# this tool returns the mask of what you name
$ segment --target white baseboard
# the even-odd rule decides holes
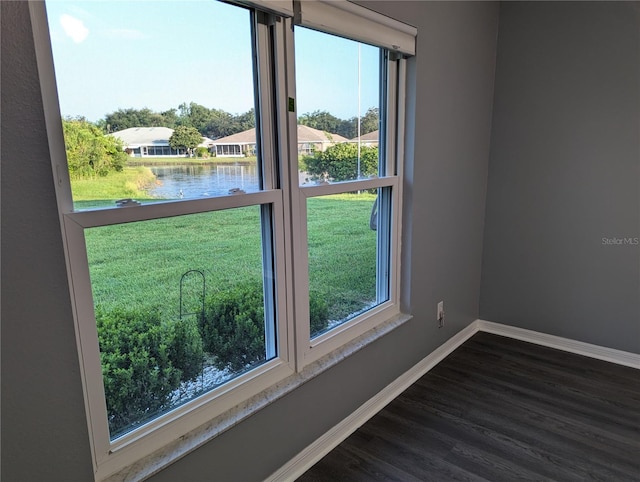
[[[462,344],[475,333],[477,329],[474,322],[454,336],[362,405],[355,411],[303,450],[286,464],[265,480],[269,482],[292,481],[300,476],[388,404]]]
[[[477,331],[482,331],[504,336],[581,355],[637,369],[640,369],[640,355],[565,338],[533,331],[525,329],[483,320],[477,320],[473,323],[477,326]]]
[[[634,368],[640,369],[640,355],[524,329],[483,320],[476,320],[450,339],[366,402],[355,411],[299,453],[292,459],[265,480],[269,482],[293,481],[300,476],[394,399],[477,332],[483,331],[602,360]]]

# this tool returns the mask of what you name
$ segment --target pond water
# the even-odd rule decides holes
[[[226,163],[207,165],[177,165],[153,166],[149,167],[157,179],[157,184],[148,192],[154,196],[167,199],[192,198],[198,198],[212,196],[227,195],[230,189],[239,189],[249,192],[255,192],[259,190],[259,181],[256,163],[248,163],[238,162],[231,164]]]

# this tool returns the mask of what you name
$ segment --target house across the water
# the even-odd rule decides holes
[[[174,131],[173,129],[165,127],[133,127],[109,134],[119,139],[123,142],[125,152],[133,157],[182,157],[187,155],[186,149],[182,148],[175,149],[170,147],[169,140]],[[202,143],[197,146],[211,148],[213,141],[209,138],[202,136]]]
[[[213,151],[217,157],[242,157],[255,155],[256,149],[256,128],[251,129],[212,141]],[[329,146],[344,142],[348,142],[348,140],[342,136],[330,133],[299,124],[297,128],[298,144],[298,151],[299,155],[309,155],[315,152],[324,152]]]
[[[349,142],[357,143],[359,139],[361,144],[361,145],[373,147],[378,146],[379,142],[379,130],[375,130],[366,134],[361,135],[360,138],[356,137]]]

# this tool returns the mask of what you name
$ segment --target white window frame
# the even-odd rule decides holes
[[[397,139],[404,139],[406,61],[399,55],[389,52],[386,65],[381,65],[381,69],[386,68],[385,80],[380,87],[386,91],[382,97],[385,102],[383,124],[381,131],[381,145],[384,149],[379,158],[384,159],[386,173],[379,177],[317,185],[299,185],[296,181],[291,188],[291,201],[295,279],[296,290],[295,307],[296,319],[307,321],[296,325],[296,359],[298,368],[302,368],[316,361],[395,316],[400,315],[400,264],[402,196],[402,170],[404,155],[404,146]],[[308,250],[307,245],[307,200],[314,197],[365,190],[376,188],[391,188],[391,213],[389,246],[381,246],[378,238],[378,259],[382,248],[388,248],[389,283],[388,290],[388,300],[345,322],[340,324],[312,339],[310,335]],[[322,12],[324,17],[330,17],[334,10],[341,2],[312,2],[302,2],[302,6],[313,3],[315,12]],[[295,99],[295,72],[291,68],[289,74],[290,96]],[[297,115],[289,113],[289,132],[297,132]],[[297,179],[298,160],[290,162],[290,178]],[[289,46],[288,64],[294,65],[294,46]],[[290,151],[295,152],[297,141],[293,135],[290,141]],[[345,32],[333,30],[324,32],[331,34],[341,33],[343,37],[354,38]],[[295,22],[307,26],[303,21]]]
[[[268,17],[256,11],[254,24],[258,90],[256,100],[260,107],[259,112],[268,113],[259,119],[263,162],[262,191],[254,193],[243,193],[211,198],[154,203],[133,207],[74,212],[64,145],[45,7],[44,2],[31,2],[30,8],[39,67],[50,148],[56,182],[58,205],[63,233],[75,320],[77,342],[81,361],[82,377],[96,480],[103,479],[182,436],[294,373],[292,344],[288,338],[290,331],[286,303],[285,251],[287,232],[284,225],[284,197],[274,165],[277,156],[287,155],[275,141],[272,123],[280,114],[273,104],[277,95],[271,75],[273,60],[269,29],[283,29],[282,23],[274,22],[268,25]],[[115,439],[110,440],[95,318],[84,232],[87,228],[244,207],[271,205],[271,220],[262,215],[262,231],[272,238],[262,242],[267,243],[275,261],[275,308],[278,337],[275,357],[246,373],[174,409]]]
[[[257,71],[257,129],[263,162],[262,188],[260,192],[193,200],[183,200],[142,205],[138,207],[75,212],[73,208],[49,32],[44,2],[29,2],[48,138],[67,265],[90,441],[96,480],[104,480],[206,425],[241,404],[288,380],[294,379],[289,388],[305,383],[312,363],[328,355],[333,355],[357,338],[400,314],[400,256],[401,242],[406,66],[404,59],[393,54],[386,71],[386,125],[381,131],[381,146],[385,146],[386,172],[380,177],[316,186],[298,186],[297,112],[288,108],[295,99],[294,44],[293,22],[294,4],[288,0],[230,0],[244,6],[262,8],[272,13],[255,12],[255,52]],[[99,350],[84,234],[86,228],[244,207],[271,205],[270,223],[262,216],[263,232],[270,236],[276,274],[275,296],[277,329],[277,356],[256,368],[112,441],[109,436]],[[306,202],[312,197],[373,188],[390,188],[389,289],[387,301],[311,340],[309,334],[308,265],[306,242]],[[305,25],[301,18],[312,19],[319,14],[325,23],[312,25],[327,32],[371,43],[370,37],[363,38],[358,32],[370,33],[371,25],[384,26],[385,38],[376,44],[383,48],[412,55],[416,46],[408,46],[407,32],[415,38],[414,29],[343,0],[329,2],[310,0],[314,6],[295,23]],[[343,31],[345,11],[351,19],[360,18],[356,32]],[[397,26],[403,33],[399,41],[388,34]],[[336,21],[336,28],[324,28],[331,19]]]

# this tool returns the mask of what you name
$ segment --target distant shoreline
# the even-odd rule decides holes
[[[257,159],[256,157],[214,157],[206,159],[181,157],[136,157],[127,160],[127,166],[135,167],[136,166],[149,166],[172,165],[206,165],[227,164],[244,165],[256,163]]]

